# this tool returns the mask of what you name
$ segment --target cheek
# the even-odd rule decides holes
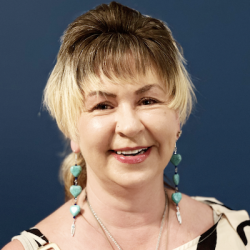
[[[110,138],[110,136],[113,130],[113,127],[112,118],[108,116],[100,116],[89,118],[91,117],[84,116],[80,118],[79,125],[79,132],[80,142],[79,142],[81,150],[83,154],[83,156],[86,151],[88,151],[88,155],[94,152],[96,152],[96,150],[100,151],[107,150],[109,144]]]
[[[144,112],[141,117],[144,124],[147,129],[151,131],[156,135],[157,135],[162,139],[171,138],[176,141],[176,136],[180,128],[178,116],[175,114],[177,113],[172,110],[167,109],[162,109],[158,110],[152,110],[149,112]]]
[[[176,140],[177,138],[177,134],[180,128],[178,117],[174,111],[170,110],[156,110],[153,112],[149,112],[144,114],[142,120],[143,118],[144,124],[145,126],[150,133],[154,140],[157,147],[158,152],[161,158],[165,160],[162,161],[166,162],[169,160],[173,152],[175,145]]]

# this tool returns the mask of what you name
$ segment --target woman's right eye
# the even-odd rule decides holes
[[[112,109],[112,108],[109,104],[105,103],[100,103],[96,105],[92,110],[103,110]]]

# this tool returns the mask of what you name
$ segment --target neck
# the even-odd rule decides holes
[[[162,176],[157,179],[152,182],[146,184],[128,188],[120,186],[114,183],[108,185],[101,182],[96,181],[96,178],[92,178],[88,174],[88,180],[86,190],[89,202],[102,222],[110,227],[126,229],[134,229],[156,224],[158,225],[161,220],[165,206],[165,194]]]

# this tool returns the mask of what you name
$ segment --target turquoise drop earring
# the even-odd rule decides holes
[[[80,212],[80,207],[81,206],[77,205],[77,196],[81,193],[82,189],[82,187],[78,185],[77,181],[78,177],[82,170],[81,166],[79,165],[77,165],[77,155],[75,152],[75,165],[70,168],[71,173],[72,173],[75,178],[74,183],[75,184],[70,187],[70,193],[74,196],[75,202],[74,202],[75,204],[70,207],[70,211],[73,216],[73,223],[71,227],[71,236],[73,237],[75,233],[75,225],[76,217]]]
[[[180,162],[181,162],[182,158],[180,154],[177,154],[177,148],[175,144],[175,149],[173,155],[170,160],[171,162],[175,167],[175,173],[173,177],[173,179],[175,186],[175,193],[172,194],[172,200],[176,205],[177,212],[176,213],[179,224],[182,224],[182,220],[179,207],[179,203],[182,198],[182,196],[181,192],[179,192],[178,186],[180,179],[180,177],[178,173],[178,167],[177,167]]]

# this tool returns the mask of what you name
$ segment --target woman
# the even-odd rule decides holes
[[[178,189],[179,177],[177,167],[181,160],[181,156],[177,152],[176,144],[181,134],[181,128],[189,116],[195,99],[193,86],[184,66],[185,61],[180,50],[169,29],[162,21],[143,15],[118,3],[113,2],[108,5],[103,4],[79,17],[68,27],[63,37],[56,65],[50,77],[44,92],[44,102],[50,113],[55,118],[60,129],[71,142],[72,153],[64,160],[61,171],[64,182],[67,202],[52,214],[30,229],[23,232],[21,236],[13,237],[12,242],[5,246],[3,250],[42,249],[132,249],[190,249],[247,249],[249,236],[244,229],[249,223],[249,215],[244,211],[231,211],[215,199],[198,197],[192,198],[181,194]],[[163,172],[170,159],[175,166],[174,182],[176,188],[164,183]]]

